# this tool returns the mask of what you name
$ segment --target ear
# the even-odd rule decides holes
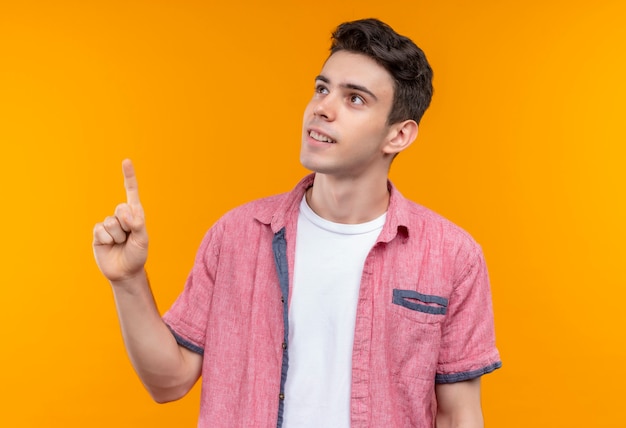
[[[387,154],[392,154],[394,155],[404,150],[416,139],[418,132],[418,124],[413,120],[408,120],[391,125],[387,143],[383,148],[383,152]]]

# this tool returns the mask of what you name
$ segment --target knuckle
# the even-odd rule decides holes
[[[110,244],[112,241],[112,237],[107,231],[103,223],[99,223],[94,226],[93,234],[94,244]]]
[[[119,227],[119,223],[116,217],[112,216],[107,216],[109,217],[106,217],[103,223],[103,225],[104,229],[111,230],[117,227]]]
[[[129,207],[127,203],[122,203],[117,205],[114,212],[116,217],[120,217],[122,216],[129,211]]]

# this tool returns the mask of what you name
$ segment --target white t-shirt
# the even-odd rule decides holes
[[[289,366],[285,388],[285,401],[283,427],[288,428],[350,428],[350,417],[351,363],[357,302],[363,265],[385,222],[385,214],[374,220],[361,224],[341,224],[328,221],[313,213],[303,197],[298,222],[294,269],[294,281],[289,309]]]

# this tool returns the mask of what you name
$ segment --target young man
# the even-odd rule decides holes
[[[138,374],[155,401],[164,402],[182,398],[202,375],[200,427],[435,427],[483,427],[479,377],[501,367],[495,344],[491,300],[486,268],[480,247],[464,231],[432,212],[403,198],[387,179],[392,160],[416,138],[419,121],[430,102],[432,71],[422,51],[409,39],[399,35],[383,22],[370,19],[341,24],[333,35],[331,54],[316,79],[316,90],[304,114],[300,162],[313,172],[288,193],[249,203],[226,214],[206,233],[184,290],[171,309],[161,318],[154,302],[144,268],[149,243],[131,161],[123,162],[127,202],[94,228],[94,252],[99,267],[112,284],[127,351]]]

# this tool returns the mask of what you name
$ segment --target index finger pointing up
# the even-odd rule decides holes
[[[127,200],[128,205],[140,205],[139,195],[137,182],[133,165],[131,159],[126,159],[122,162],[122,166],[124,177],[124,184],[126,192]]]

